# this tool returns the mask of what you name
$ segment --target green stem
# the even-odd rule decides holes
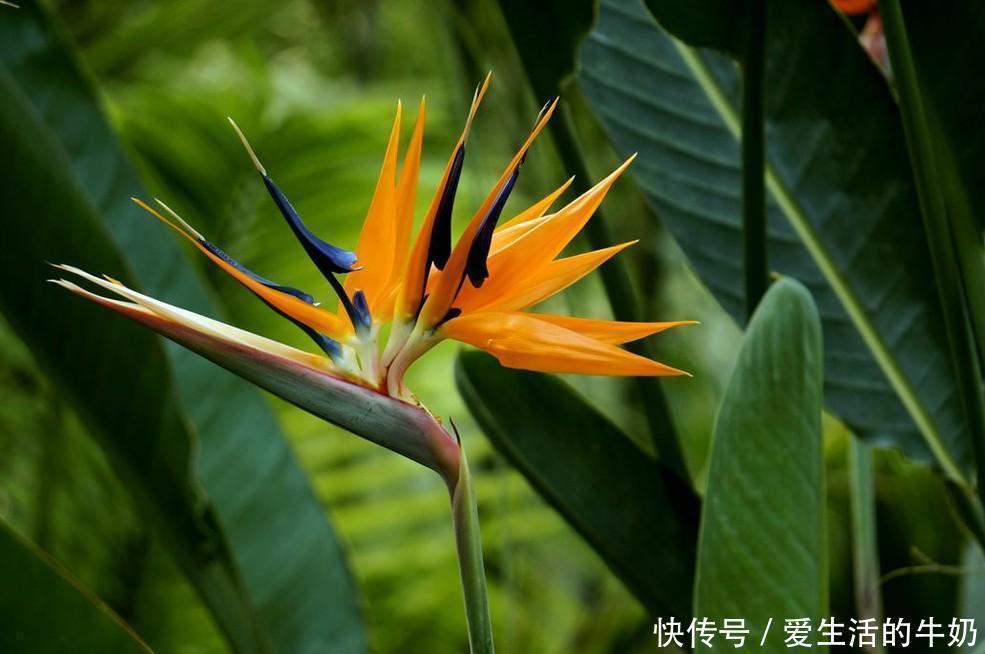
[[[853,436],[849,440],[848,458],[852,543],[856,613],[860,619],[882,620],[882,604],[877,543],[872,446]],[[878,645],[868,650],[877,653],[884,653],[884,648]]]
[[[985,513],[983,513],[982,505],[972,491],[966,486],[952,480],[945,480],[945,487],[952,502],[954,509],[974,540],[978,543],[980,548],[985,552]]]
[[[965,302],[964,283],[956,259],[940,170],[912,56],[901,10],[898,0],[878,0],[891,61],[896,79],[903,124],[921,208],[930,255],[950,348],[951,361],[968,426],[977,472],[979,501],[985,501],[985,405],[982,397],[976,349],[973,344],[969,327],[968,307]]]
[[[956,167],[955,156],[952,148],[942,137],[938,137],[939,151],[939,172],[944,185],[944,196],[957,255],[957,260],[964,283],[965,290],[985,288],[985,260],[982,247],[982,235],[976,223],[972,209],[969,205],[966,188]],[[966,292],[965,296],[978,353],[978,360],[981,364],[985,357],[985,293]],[[935,113],[930,111],[930,118],[936,129],[936,133],[940,134],[941,127]],[[933,110],[932,104],[928,109]]]
[[[766,0],[752,0],[748,5],[745,13],[744,48],[742,62],[743,81],[742,102],[742,190],[744,283],[747,321],[751,317],[769,284],[768,267],[765,177],[764,128],[763,108],[766,24]]]
[[[471,654],[492,654],[494,650],[493,639],[486,585],[476,498],[464,449],[460,449],[461,454],[457,481],[451,492],[454,529],[467,619],[470,650]]]
[[[653,377],[635,377],[634,382],[641,397],[652,442],[659,458],[684,481],[690,479],[680,446],[667,400],[659,381]],[[562,105],[549,124],[549,130],[562,163],[567,171],[575,176],[573,184],[574,190],[580,194],[589,190],[591,178],[575,137],[567,107]],[[598,269],[615,319],[625,321],[636,321],[640,319],[640,313],[627,270],[622,261],[617,258]],[[613,241],[609,232],[603,209],[599,208],[594,219],[587,223],[584,233],[591,249],[599,249],[610,246]],[[626,344],[627,349],[638,355],[650,357],[650,349],[644,340]]]

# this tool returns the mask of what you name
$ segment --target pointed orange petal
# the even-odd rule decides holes
[[[537,319],[551,323],[593,339],[606,343],[617,345],[637,340],[652,335],[660,333],[673,327],[698,324],[697,321],[645,322],[628,322],[604,320],[538,313],[530,315]]]
[[[494,233],[494,240],[496,234],[502,234],[511,230],[521,224],[543,216],[544,214],[557,199],[562,194],[567,190],[574,181],[573,176],[568,179],[559,187],[543,198],[506,222],[498,225]]]
[[[614,183],[633,160],[635,154],[603,180],[557,212],[547,216],[526,233],[517,238],[511,245],[490,256],[488,263],[491,278],[509,276],[509,283],[514,284],[525,274],[556,257],[581,230],[597,209]]]
[[[560,373],[572,373],[617,376],[662,376],[683,375],[687,373],[626,351],[613,345],[593,339],[547,321],[539,320],[530,314],[516,313],[487,312],[461,316],[453,319],[441,326],[441,332],[449,337],[485,350],[494,356],[506,367]]]
[[[443,270],[436,277],[435,283],[421,312],[422,325],[431,326],[444,317],[458,292],[474,237],[482,222],[501,190],[522,160],[533,142],[550,119],[557,105],[558,100],[556,97],[540,117],[524,143],[504,170],[499,179],[478,209],[456,244]]]
[[[563,185],[544,198],[528,208],[504,224],[497,227],[493,234],[490,250],[490,257],[511,246],[519,239],[546,220],[544,214],[556,200],[570,185],[575,177],[571,177]]]
[[[210,251],[190,234],[181,229],[155,210],[138,199],[134,199],[134,202],[179,233],[228,274],[244,286],[276,309],[323,334],[336,337],[343,332],[345,322],[337,316],[305,302],[291,295],[267,287],[253,279]]]
[[[425,122],[425,99],[422,97],[416,122],[401,169],[396,192],[396,217],[394,258],[388,291],[398,284],[403,273],[407,257],[413,223],[417,188],[418,184]]]
[[[444,169],[441,180],[435,192],[409,255],[395,307],[395,313],[405,318],[415,312],[420,305],[424,293],[426,266],[434,222],[441,198],[451,174],[457,152],[467,139],[472,122],[488,87],[491,76],[490,73],[476,92],[473,99],[465,125],[457,143],[453,149]]]
[[[390,278],[396,249],[396,188],[396,169],[398,156],[402,107],[398,101],[397,108],[375,191],[362,228],[355,252],[362,269],[348,273],[343,287],[350,296],[361,289],[366,296],[372,315],[376,313],[376,302]],[[340,306],[338,312],[340,318],[344,317],[344,309]]]
[[[527,308],[547,299],[566,288],[597,268],[613,256],[638,241],[631,241],[622,244],[553,261],[535,270],[526,277],[515,282],[507,275],[491,276],[482,287],[477,289],[466,284],[455,305],[465,312],[482,310],[513,311]]]

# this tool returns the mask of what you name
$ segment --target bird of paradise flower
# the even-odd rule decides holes
[[[399,175],[398,156],[402,108],[398,103],[379,178],[354,252],[339,248],[313,234],[265,169],[240,129],[230,120],[274,202],[312,262],[324,276],[340,302],[334,312],[322,307],[308,293],[268,280],[245,268],[160,201],[161,213],[139,199],[133,201],[191,242],[200,252],[274,310],[304,331],[322,351],[316,355],[146,296],[109,277],[98,277],[66,264],[55,266],[123,299],[102,296],[63,278],[51,281],[142,324],[310,412],[433,469],[445,479],[451,494],[472,651],[493,651],[474,497],[461,444],[419,403],[403,382],[409,366],[443,339],[453,339],[489,352],[504,366],[545,372],[620,375],[674,376],[688,373],[624,350],[619,345],[694,321],[624,322],[527,312],[532,307],[566,288],[636,241],[572,256],[559,256],[596,210],[632,157],[588,191],[552,214],[547,211],[569,186],[572,179],[501,225],[501,215],[516,184],[528,150],[557,107],[557,99],[546,104],[523,142],[452,247],[452,213],[464,163],[469,130],[489,83],[489,75],[476,90],[465,124],[415,238],[411,239],[424,133],[425,105],[423,98]],[[385,347],[380,328],[390,323]]]

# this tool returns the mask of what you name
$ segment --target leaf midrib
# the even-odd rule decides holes
[[[882,371],[916,425],[939,465],[948,477],[966,486],[967,481],[945,446],[935,423],[874,325],[863,305],[835,264],[814,229],[789,190],[781,181],[767,154],[766,171],[766,182],[769,193],[794,230],[831,287]],[[710,70],[691,48],[670,36],[676,50],[736,142],[741,140],[740,118],[715,80]]]

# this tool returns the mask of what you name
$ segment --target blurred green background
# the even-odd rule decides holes
[[[478,76],[492,69],[493,85],[475,126],[455,220],[474,208],[524,135],[541,102],[530,96],[495,3],[451,4],[420,1],[179,2],[62,2],[53,7],[71,33],[148,188],[244,264],[262,274],[325,296],[324,282],[283,225],[225,118],[231,115],[243,127],[266,166],[316,232],[336,243],[353,246],[375,183],[397,98],[405,103],[405,139],[420,95],[427,95],[428,117],[419,204],[425,206],[458,133]],[[4,331],[3,379],[6,396],[0,421],[0,514],[63,560],[161,651],[221,651],[225,646],[194,595],[159,548],[153,547],[100,453],[12,335]],[[464,618],[445,488],[431,472],[315,419],[268,395],[325,508],[342,537],[364,597],[366,618],[374,651],[460,652],[464,645]],[[454,419],[476,468],[497,643],[502,652],[622,651],[626,642],[648,643],[650,618],[577,535],[493,452],[477,430],[455,389],[452,366],[458,345],[449,341],[412,368],[409,384],[433,412]],[[738,333],[688,273],[669,240],[647,218],[640,198],[626,177],[608,199],[617,240],[642,239],[628,254],[647,278],[648,319],[694,318],[703,321],[702,349],[695,333],[670,334],[659,344],[670,362],[695,372],[699,383],[675,385],[686,406],[680,417],[696,462],[703,460],[714,403]],[[201,266],[235,325],[306,348],[304,336],[216,269]],[[567,178],[546,139],[535,147],[507,212],[521,209]],[[631,427],[641,416],[626,414],[623,384],[609,380],[573,378],[610,418]],[[558,308],[603,318],[609,310],[594,275],[557,300]],[[595,173],[599,178],[618,161],[598,136]],[[35,507],[41,502],[55,505],[62,523],[37,524]],[[86,536],[73,534],[78,524],[89,524]]]
[[[163,199],[215,242],[256,272],[324,296],[323,282],[278,217],[225,118],[231,115],[243,127],[266,166],[315,231],[334,243],[353,246],[372,193],[396,101],[411,115],[421,94],[427,96],[428,116],[419,205],[427,203],[460,129],[474,85],[489,68],[494,78],[473,135],[455,219],[460,220],[475,206],[524,135],[543,99],[531,96],[497,4],[490,0],[295,0],[203,3],[197,0],[61,1],[52,4],[101,94],[110,117],[151,193]],[[56,556],[161,652],[220,652],[227,648],[206,610],[147,526],[80,421],[9,328],[0,331],[0,516]],[[266,395],[343,543],[363,596],[365,619],[374,652],[464,652],[465,627],[445,488],[431,472],[332,427]],[[433,412],[456,421],[476,473],[494,624],[500,652],[652,652],[652,619],[574,531],[493,451],[472,420],[455,388],[453,370],[457,344],[447,342],[412,368],[409,384]],[[694,373],[694,379],[664,382],[690,471],[702,489],[714,415],[741,333],[699,282],[628,176],[606,200],[613,241],[641,240],[625,255],[647,320],[698,319],[702,325],[654,339],[657,358]],[[883,569],[925,566],[887,581],[895,614],[955,614],[956,580],[982,569],[962,562],[964,537],[950,514],[940,480],[891,452],[876,455]],[[842,616],[854,615],[846,453],[849,434],[833,419],[825,421],[832,609]],[[306,348],[302,335],[219,272],[199,265],[234,325]],[[589,401],[633,436],[643,420],[624,380],[568,378]],[[534,148],[506,213],[541,197],[567,178],[546,136]],[[619,161],[578,97],[569,100],[594,180]],[[610,312],[596,275],[553,300],[552,309],[605,318]]]

